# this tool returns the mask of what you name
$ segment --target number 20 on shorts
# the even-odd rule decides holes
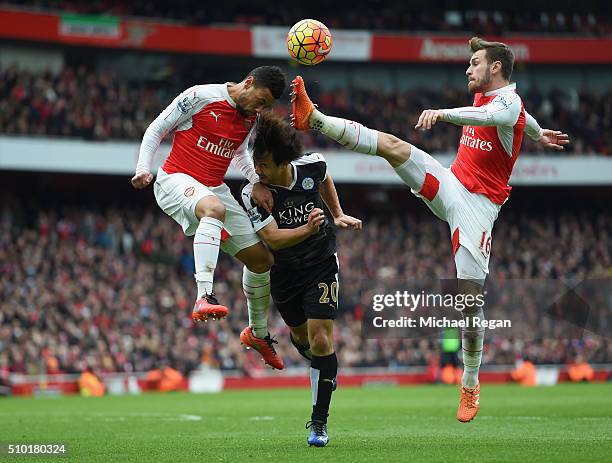
[[[335,281],[329,285],[326,283],[322,282],[318,284],[318,287],[323,290],[323,292],[319,300],[319,303],[324,304],[329,304],[330,302],[329,296],[331,296],[331,300],[336,304],[338,300],[338,283]]]

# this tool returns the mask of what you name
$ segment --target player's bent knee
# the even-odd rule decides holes
[[[210,217],[224,222],[226,210],[224,204],[215,196],[207,196],[198,201],[195,211],[197,219],[200,219],[204,217]]]
[[[333,351],[333,345],[332,336],[324,330],[320,330],[322,331],[317,332],[310,336],[310,349],[313,354],[319,356],[330,355]]]

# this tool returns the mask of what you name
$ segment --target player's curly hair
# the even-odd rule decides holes
[[[255,160],[262,159],[270,153],[275,164],[279,165],[283,163],[288,163],[302,156],[303,154],[301,142],[297,132],[286,120],[270,111],[266,111],[259,114],[257,121],[257,127],[253,147],[253,157]]]
[[[469,45],[472,52],[475,52],[484,49],[486,54],[487,62],[490,64],[496,61],[501,62],[501,70],[502,76],[509,81],[512,74],[515,57],[513,51],[507,44],[499,42],[489,42],[479,37],[472,37],[469,41]]]
[[[254,78],[255,86],[268,88],[275,99],[279,99],[285,91],[287,86],[285,73],[278,66],[262,66],[256,68],[249,72],[247,76],[253,76]]]

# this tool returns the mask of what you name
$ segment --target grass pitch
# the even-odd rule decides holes
[[[454,416],[458,400],[458,390],[447,386],[347,388],[340,387],[334,396],[329,424],[330,444],[325,448],[309,448],[306,444],[307,431],[303,428],[310,411],[310,391],[303,389],[288,390],[232,391],[209,395],[180,393],[96,398],[67,397],[55,398],[18,398],[0,399],[0,442],[67,442],[70,448],[68,457],[0,457],[2,461],[71,461],[114,462],[282,462],[387,462],[517,462],[595,462],[612,461],[612,384],[579,384],[529,389],[513,386],[482,385],[481,408],[475,421],[466,425],[457,422]]]

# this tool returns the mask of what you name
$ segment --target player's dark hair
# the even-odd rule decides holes
[[[253,158],[256,160],[264,158],[269,152],[275,164],[289,163],[303,155],[301,142],[295,129],[289,125],[289,123],[279,116],[270,111],[266,111],[259,114],[257,121],[257,128],[253,146]]]
[[[268,88],[275,99],[279,99],[285,91],[286,87],[286,76],[280,68],[276,66],[261,66],[252,70],[247,76],[253,76],[254,80],[255,86]]]
[[[502,76],[509,81],[512,74],[515,57],[513,51],[507,44],[499,42],[490,42],[478,37],[472,37],[469,42],[470,50],[474,52],[484,49],[486,54],[487,62],[490,64],[498,60],[501,64],[501,70]]]

